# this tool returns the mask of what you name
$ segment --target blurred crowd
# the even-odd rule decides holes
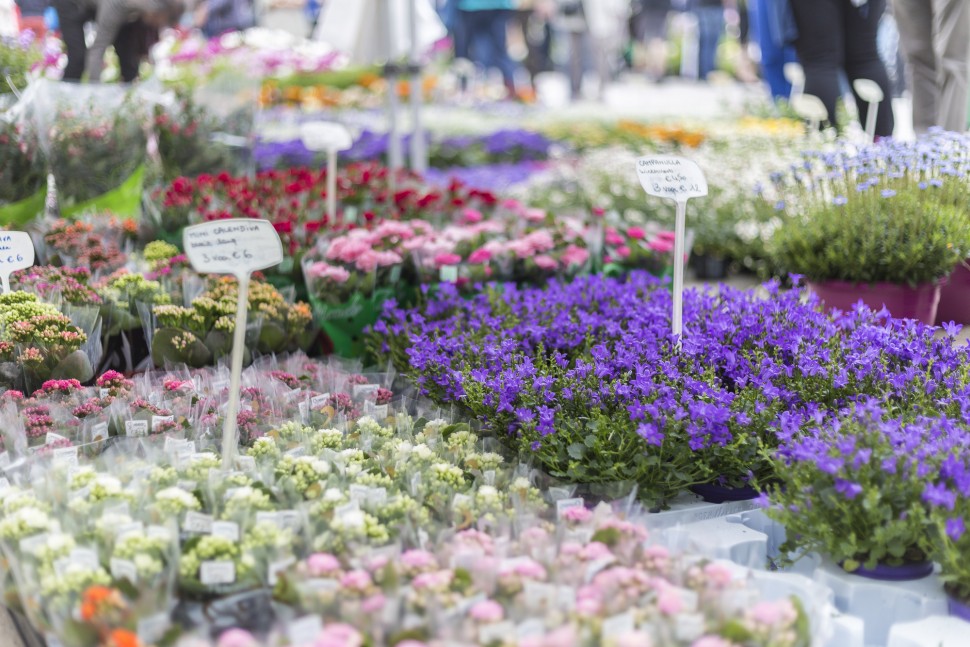
[[[909,89],[913,99],[914,126],[918,133],[936,125],[959,131],[967,126],[970,0],[368,0],[378,7],[387,2],[423,4],[433,18],[435,10],[446,28],[457,59],[470,61],[482,73],[500,76],[510,98],[526,99],[533,95],[538,76],[554,70],[567,75],[572,99],[601,99],[607,86],[623,71],[658,83],[671,76],[706,81],[729,78],[748,83],[763,82],[773,98],[786,101],[795,94],[812,95],[824,109],[828,122],[835,124],[839,98],[854,95],[863,124],[873,95],[859,96],[857,82],[862,81],[882,97],[875,120],[876,137],[892,135],[894,125],[891,99]],[[105,51],[112,46],[120,59],[122,80],[135,79],[139,63],[163,26],[197,29],[209,37],[254,26],[266,4],[282,0],[16,0],[22,28],[59,30],[68,58],[65,80],[99,79]],[[360,7],[361,0],[289,0],[305,35],[321,34],[319,23]]]

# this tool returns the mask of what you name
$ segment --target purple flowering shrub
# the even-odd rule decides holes
[[[872,400],[858,402],[840,416],[817,411],[813,413],[785,413],[779,434],[782,443],[777,453],[777,482],[766,488],[771,504],[766,512],[785,526],[788,538],[781,548],[782,554],[817,551],[839,562],[850,573],[862,565],[872,568],[879,564],[896,565],[926,561],[933,551],[931,533],[927,532],[931,506],[949,500],[947,489],[934,485],[944,466],[970,449],[970,435],[960,422],[944,416],[898,416],[898,411]]]
[[[956,351],[948,339],[934,339],[931,329],[915,322],[892,320],[861,307],[835,322],[797,291],[781,292],[777,283],[766,284],[767,296],[723,287],[718,295],[692,290],[685,292],[685,332],[679,353],[670,334],[671,295],[658,279],[636,271],[624,281],[591,276],[532,290],[505,284],[466,300],[446,285],[425,306],[405,311],[390,302],[369,340],[375,354],[386,354],[428,396],[439,403],[460,405],[511,446],[556,477],[579,483],[638,482],[642,500],[662,507],[673,495],[694,484],[714,482],[733,488],[774,478],[772,455],[790,415],[816,416],[840,410],[859,398],[876,398],[902,410],[933,410],[954,400],[953,392],[966,384],[965,351]]]
[[[970,221],[966,215],[968,161],[966,157],[967,137],[961,134],[937,132],[913,142],[887,142],[857,150],[847,147],[842,150],[806,153],[804,163],[792,167],[790,174],[774,174],[775,193],[786,198],[778,204],[790,213],[785,225],[776,231],[770,244],[778,266],[786,271],[805,275],[811,281],[884,282],[915,285],[935,281],[947,276],[958,262],[970,254]]]
[[[938,477],[933,480],[927,479],[923,497],[931,505],[930,514],[934,543],[934,558],[942,567],[941,577],[948,593],[963,602],[970,602],[970,533],[966,532],[970,524],[970,451],[964,446],[963,451],[947,456],[940,466]]]

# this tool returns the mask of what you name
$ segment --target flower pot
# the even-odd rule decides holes
[[[951,595],[948,594],[948,607],[949,615],[970,622],[970,603],[959,600]]]
[[[909,563],[896,566],[881,564],[877,564],[874,568],[869,569],[862,565],[851,573],[853,574],[870,579],[893,582],[920,579],[931,575],[933,571],[933,563],[929,561],[923,562]]]
[[[854,305],[861,300],[865,305],[877,311],[885,307],[894,318],[916,319],[928,325],[933,325],[940,299],[941,282],[919,284],[915,288],[905,284],[883,283],[854,283],[843,281],[831,281],[813,282],[809,281],[808,285],[812,292],[816,294],[827,309],[836,308],[846,312],[851,311]]]
[[[936,323],[940,324],[952,321],[959,323],[970,324],[970,268],[965,261],[958,264],[950,276],[946,284],[942,286],[939,305],[936,317]]]
[[[719,503],[751,500],[758,497],[758,493],[754,488],[749,486],[737,488],[723,486],[711,483],[690,486],[690,491],[702,497],[705,502],[712,503]]]
[[[692,255],[690,259],[690,266],[694,270],[696,278],[702,280],[717,280],[724,279],[727,275],[728,263],[726,259],[719,257],[704,255]]]

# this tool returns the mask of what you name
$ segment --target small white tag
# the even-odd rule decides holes
[[[99,398],[102,399],[106,398],[110,396],[110,389],[106,388],[100,388],[99,391]]]
[[[184,523],[182,527],[185,532],[207,534],[211,532],[213,523],[213,516],[204,514],[193,511],[186,512]]]
[[[277,512],[277,522],[282,529],[299,530],[300,524],[300,514],[295,510],[281,510]]]
[[[466,507],[471,505],[471,498],[467,495],[459,493],[456,493],[453,498],[452,503],[452,508]]]
[[[284,559],[278,560],[270,563],[268,567],[268,582],[270,586],[275,586],[277,583],[279,578],[279,574],[285,571],[296,562],[295,557],[289,557]]]
[[[383,487],[373,487],[375,488],[370,488],[367,497],[368,506],[377,507],[383,506],[387,500],[387,490]]]
[[[313,151],[342,151],[350,149],[353,144],[353,139],[348,129],[343,125],[335,122],[315,121],[310,121],[300,124],[300,137],[302,142],[307,149]]]
[[[236,580],[235,567],[233,561],[203,561],[200,566],[200,580],[203,585],[214,585],[231,584]]]
[[[571,498],[569,499],[561,499],[556,502],[557,519],[562,519],[563,514],[565,511],[570,509],[584,506],[584,500],[581,498]]]
[[[100,561],[97,554],[94,550],[83,548],[74,548],[69,554],[69,558],[70,563],[78,565],[87,570],[97,570],[100,566]]]
[[[160,613],[140,619],[139,619],[136,630],[139,640],[142,644],[149,645],[154,644],[161,640],[171,625],[168,613]]]
[[[366,397],[370,395],[375,395],[380,387],[378,384],[359,384],[354,386],[353,391],[353,397],[356,398]]]
[[[478,635],[478,644],[487,645],[497,641],[503,643],[516,634],[516,627],[510,620],[486,625],[479,628]]]
[[[293,458],[297,458],[305,456],[307,452],[305,447],[299,446],[285,452],[285,455]]]
[[[458,279],[458,267],[455,265],[445,265],[440,268],[440,281],[444,283],[456,283]]]
[[[211,532],[212,536],[225,538],[226,539],[235,542],[239,541],[240,532],[238,523],[228,521],[214,521],[211,525]]]
[[[109,437],[108,422],[100,422],[91,427],[91,437],[94,442],[105,440]]]
[[[351,514],[356,514],[361,510],[357,501],[349,501],[351,502],[336,507],[334,510],[334,516],[339,519],[346,517]]]
[[[63,447],[52,450],[52,461],[56,465],[78,466],[77,447],[71,447]]]
[[[381,405],[374,404],[368,401],[365,407],[365,413],[372,416],[378,421],[386,419],[388,416],[388,412],[389,408],[387,404]]]
[[[301,418],[301,422],[305,423],[308,421],[309,407],[309,403],[305,400],[299,403],[298,408]]]
[[[540,637],[544,635],[546,630],[544,622],[540,619],[534,618],[525,621],[519,624],[516,629],[516,636],[519,640],[523,639],[535,637]]]
[[[117,580],[123,579],[127,579],[133,584],[138,582],[137,568],[132,561],[124,559],[112,558],[110,561],[110,571],[113,578]]]
[[[635,622],[632,612],[628,611],[627,612],[611,616],[602,621],[601,638],[616,638],[635,631]]]
[[[290,643],[295,647],[311,644],[315,642],[319,636],[323,628],[322,619],[317,615],[308,615],[295,620],[290,621],[287,628],[287,633]]]
[[[47,432],[45,439],[45,444],[49,445],[57,442],[64,441],[70,441],[67,437],[51,432]]]
[[[125,431],[127,436],[132,437],[143,437],[148,435],[149,425],[148,421],[144,420],[130,420],[125,422]]]
[[[325,393],[314,397],[310,399],[310,409],[317,410],[327,405],[330,399],[330,393]]]
[[[167,416],[152,416],[151,424],[151,428],[153,433],[157,433],[161,431],[161,427],[174,422],[174,416],[171,415]]]
[[[250,456],[236,456],[236,464],[239,470],[243,472],[250,472],[255,471],[256,467],[255,457]]]
[[[271,512],[261,511],[256,513],[256,523],[270,523],[279,526],[280,524],[279,515],[275,512]]]
[[[369,497],[370,487],[355,483],[350,485],[349,490],[349,496],[351,500],[356,503],[365,503]]]

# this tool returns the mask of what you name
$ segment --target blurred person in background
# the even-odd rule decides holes
[[[633,0],[634,4],[632,20],[635,45],[633,58],[635,67],[640,68],[641,64],[649,80],[656,82],[661,80],[667,73],[667,37],[668,15],[671,10],[671,0]],[[642,46],[642,55],[636,52]]]
[[[968,82],[968,60],[970,56],[970,0],[893,0],[895,17],[906,62],[907,75],[913,99],[913,122],[916,133],[922,133],[935,126],[954,131],[965,131],[967,126]]]
[[[509,55],[507,43],[507,29],[511,13],[515,6],[514,0],[458,0],[458,19],[460,23],[458,40],[463,42],[456,43],[456,56],[468,58],[484,69],[494,68],[500,71],[509,97],[516,97],[514,79],[515,65]]]
[[[706,80],[709,74],[716,69],[716,65],[718,45],[725,29],[724,0],[690,0],[688,6],[690,11],[695,15],[698,26],[698,62],[697,79]]]
[[[186,8],[182,0],[53,0],[53,6],[57,11],[60,29],[67,53],[67,63],[63,75],[65,81],[80,81],[86,70],[90,82],[99,82],[104,66],[104,56],[108,47],[113,47],[119,60],[121,80],[127,84],[137,79],[141,60],[146,57],[151,46],[157,40],[159,28],[177,25]],[[86,44],[84,28],[86,23],[93,21],[96,25],[95,39],[89,49]]]
[[[193,9],[193,23],[196,28],[200,29],[207,38],[212,38],[228,32],[241,31],[254,27],[256,23],[255,16],[255,9],[253,0],[201,0]]]
[[[749,12],[756,35],[761,56],[760,63],[763,77],[774,100],[789,100],[793,87],[784,75],[784,66],[788,63],[797,62],[797,56],[793,43],[797,36],[797,29],[789,0],[752,0],[749,5]]]
[[[555,13],[555,2],[551,0],[520,0],[514,15],[515,23],[522,33],[527,52],[524,62],[524,66],[529,74],[531,83],[534,88],[537,75],[552,70],[551,52],[552,36],[551,20]]]
[[[35,33],[38,37],[42,37],[46,34],[45,14],[49,6],[49,0],[16,0],[16,4],[20,17],[19,21],[21,30],[29,30]]]
[[[820,97],[827,110],[829,123],[836,126],[836,108],[840,95],[840,72],[844,71],[851,85],[856,79],[868,79],[878,83],[885,97],[892,97],[888,76],[877,47],[877,34],[881,18],[885,10],[887,0],[790,0],[798,33],[795,46],[806,76],[805,93]],[[876,122],[876,137],[890,137],[895,129],[891,101],[880,102]],[[869,105],[856,95],[856,101],[861,123],[866,123]]]

